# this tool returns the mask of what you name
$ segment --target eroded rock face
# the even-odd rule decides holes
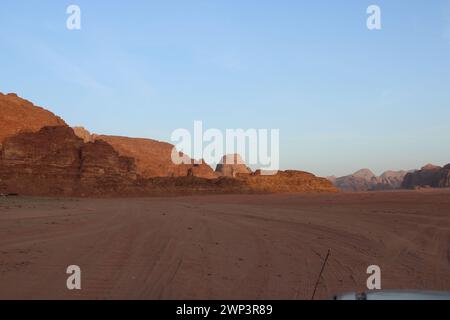
[[[443,168],[442,173],[438,184],[440,188],[449,188],[450,186],[450,164],[448,164]]]
[[[219,177],[219,175],[208,165],[202,160],[200,164],[197,164],[193,163],[192,165],[188,165],[189,167],[187,174],[187,176],[200,177],[200,178],[211,179],[215,179]]]
[[[95,139],[105,141],[114,147],[121,155],[134,158],[135,159],[138,173],[144,178],[174,176],[187,176],[189,168],[182,165],[177,165],[173,163],[171,158],[173,146],[171,144],[149,139],[132,138],[116,136],[98,135]]]
[[[72,128],[76,136],[77,136],[83,140],[86,143],[95,141],[95,136],[93,135],[91,135],[91,133],[83,127],[74,127]]]
[[[104,142],[85,143],[75,135],[72,129],[66,126],[46,127],[37,132],[25,132],[5,139],[0,152],[0,179],[2,187],[1,193],[15,193],[31,195],[108,195],[121,192],[133,186],[137,177],[133,159],[122,157],[109,145]]]
[[[241,175],[236,179],[244,181],[246,186],[253,192],[282,193],[293,193],[316,192],[338,192],[338,190],[330,181],[325,178],[319,178],[312,174],[307,172],[291,170],[285,171],[279,171],[273,175],[262,175],[260,170],[255,171],[257,172],[247,175]]]
[[[147,194],[152,193],[157,195],[162,194],[241,194],[244,193],[249,194],[292,193],[307,193],[328,192],[333,193],[340,192],[326,178],[319,178],[310,173],[298,171],[279,171],[274,175],[261,175],[258,171],[251,174],[242,175],[235,178],[226,177],[222,177],[215,179],[204,179],[195,177],[155,178],[146,180]]]
[[[35,106],[30,102],[17,96],[16,94],[9,94],[5,95],[0,92],[0,146],[4,139],[20,132],[36,132],[46,126],[65,126],[66,124],[63,120],[52,113],[40,107]]]
[[[128,188],[132,188],[137,178],[136,167],[133,158],[120,156],[116,150],[110,145],[103,141],[95,141],[83,145],[80,151],[81,164],[80,173],[80,184],[87,187],[89,193],[92,189],[101,191],[99,193],[111,194],[120,193]]]
[[[3,193],[17,193],[31,195],[51,195],[71,194],[76,191],[79,171],[81,164],[79,152],[82,145],[82,141],[75,137],[69,127],[45,127],[36,133],[32,132],[21,133],[17,135],[5,139],[0,154],[0,179],[5,190],[0,191]]]
[[[408,173],[405,177],[403,182],[402,187],[407,189],[430,188],[446,188],[450,187],[450,164],[443,167],[435,166],[429,164],[414,172]]]
[[[216,171],[220,176],[229,177],[236,177],[240,175],[247,175],[252,173],[251,169],[247,167],[240,155],[236,154],[232,154],[228,155],[225,155],[217,166]]]
[[[206,163],[196,164],[189,157],[185,156],[188,163],[184,164],[175,164],[172,160],[172,151],[174,146],[171,144],[150,139],[122,137],[120,136],[98,135],[92,134],[81,126],[74,128],[74,133],[86,142],[93,141],[104,141],[111,145],[121,155],[135,159],[137,173],[144,178],[167,177],[180,177],[193,176],[202,178],[213,179],[218,177]]]

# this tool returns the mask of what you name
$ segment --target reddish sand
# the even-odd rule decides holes
[[[81,299],[310,299],[326,253],[331,248],[331,255],[318,287],[317,298],[328,298],[336,294],[351,291],[365,291],[366,268],[374,263],[382,268],[382,289],[421,289],[450,291],[450,190],[433,191],[384,192],[348,194],[219,196],[131,199],[59,199],[11,197],[0,199],[0,299]],[[79,265],[82,270],[82,291],[70,291],[66,289],[66,268],[70,265]]]

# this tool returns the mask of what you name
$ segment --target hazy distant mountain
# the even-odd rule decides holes
[[[396,189],[400,188],[407,171],[388,171],[384,172],[380,177],[376,176],[371,170],[367,169],[362,169],[352,174],[338,178],[334,177],[328,177],[329,180],[338,188],[344,191],[355,191],[353,192],[362,191],[387,190]]]
[[[379,179],[379,181],[377,185],[374,189],[378,190],[397,189],[401,188],[401,186],[405,176],[407,175],[408,171],[400,170],[402,171],[387,171],[382,174],[378,179]]]
[[[446,188],[450,187],[450,163],[443,167],[436,166],[431,164],[428,164],[420,169],[410,173],[406,175],[402,184],[402,187],[407,189],[430,188]]]
[[[363,169],[358,171],[353,174],[341,177],[336,178],[334,183],[336,187],[342,190],[347,191],[365,191],[370,190],[372,186],[377,184],[377,180],[375,175],[368,169]]]

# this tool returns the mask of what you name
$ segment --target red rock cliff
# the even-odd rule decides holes
[[[63,120],[52,113],[40,107],[38,107],[26,100],[19,97],[15,94],[9,94],[5,95],[0,92],[0,146],[5,138],[16,134],[20,132],[35,132],[46,126],[65,126],[66,124]]]

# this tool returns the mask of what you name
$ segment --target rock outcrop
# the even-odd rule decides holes
[[[262,175],[258,171],[251,174],[241,175],[235,178],[226,177],[222,177],[215,179],[205,179],[194,177],[179,177],[171,178],[163,177],[150,179],[146,180],[147,194],[164,195],[173,195],[178,194],[182,195],[193,194],[259,194],[282,193],[316,193],[320,192],[335,193],[340,191],[330,183],[326,178],[319,178],[310,173],[298,171],[279,171],[273,175]]]
[[[52,113],[40,107],[36,106],[30,102],[17,96],[16,94],[9,94],[5,95],[0,92],[0,146],[5,138],[12,136],[21,132],[36,132],[46,126],[65,126],[66,124],[63,120]]]
[[[188,165],[188,169],[187,176],[200,177],[200,178],[211,179],[215,179],[219,177],[219,175],[208,165],[202,159],[201,163],[197,164],[193,163],[192,165]]]
[[[126,193],[134,187],[137,177],[133,159],[120,156],[111,146],[104,142],[85,143],[75,135],[72,129],[66,126],[46,127],[37,132],[24,132],[5,139],[0,152],[0,181],[3,189],[0,193],[14,193],[32,195],[92,195],[99,196]]]
[[[173,147],[171,144],[148,139],[122,137],[118,136],[96,135],[94,139],[105,141],[114,147],[121,155],[131,157],[135,159],[138,173],[145,178],[172,176],[187,176],[188,167],[178,166],[173,163],[171,159],[171,155]]]
[[[269,176],[251,172],[237,154],[225,157],[216,172],[203,161],[198,164],[186,156],[187,163],[178,165],[172,162],[172,152],[174,147],[170,144],[153,140],[90,134],[86,129],[79,127],[72,129],[59,117],[14,95],[0,95],[1,120],[0,135],[0,194],[17,194],[43,196],[135,196],[161,195],[227,193],[326,192],[337,192],[329,181],[304,172],[296,171],[279,172]]]
[[[83,127],[74,127],[72,128],[76,136],[77,136],[83,140],[86,143],[95,141],[95,135],[93,135],[87,130]]]
[[[236,177],[240,175],[248,175],[252,173],[251,169],[247,167],[240,155],[236,154],[232,154],[228,155],[224,155],[220,162],[216,167],[216,173],[221,176],[228,177]]]
[[[449,188],[450,186],[450,164],[448,164],[443,167],[441,176],[438,183],[438,187],[441,188]]]
[[[279,171],[273,175],[262,175],[260,170],[258,170],[254,173],[246,175],[240,175],[237,179],[243,181],[250,191],[256,192],[279,193],[292,193],[315,192],[338,192],[338,189],[329,181],[325,178],[319,178],[312,174],[307,172],[291,170],[285,171]]]
[[[135,159],[137,173],[144,178],[167,177],[181,177],[192,176],[209,179],[213,179],[217,177],[212,168],[202,161],[200,164],[196,164],[195,161],[185,156],[189,163],[183,164],[175,164],[172,160],[172,151],[174,146],[171,144],[150,139],[122,137],[118,136],[100,135],[92,134],[83,127],[74,127],[75,134],[86,142],[99,141],[104,141],[111,145],[121,155]]]
[[[403,180],[402,187],[406,189],[435,188],[450,188],[450,163],[443,167],[428,164],[419,170],[412,172],[408,173]]]

